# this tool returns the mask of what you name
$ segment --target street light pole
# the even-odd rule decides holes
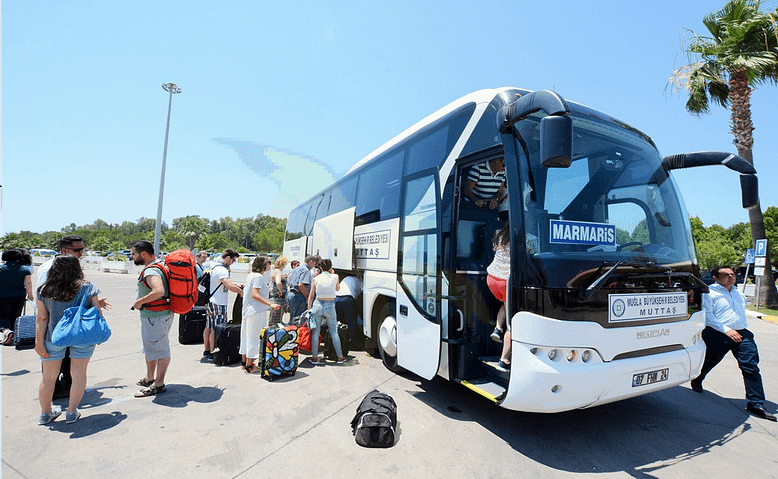
[[[157,257],[161,257],[160,243],[161,233],[162,211],[164,188],[166,165],[166,159],[167,151],[170,120],[172,105],[172,98],[173,94],[181,93],[181,88],[177,87],[174,83],[167,83],[162,85],[162,88],[169,93],[169,104],[163,153],[159,193],[158,208],[155,229],[154,246],[154,250]]]

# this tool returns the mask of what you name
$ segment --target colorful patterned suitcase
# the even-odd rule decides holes
[[[277,325],[262,330],[262,348],[260,352],[260,363],[259,365],[262,376],[272,381],[274,379],[285,374],[294,375],[296,371],[299,361],[298,354],[298,326],[290,325],[285,326]]]

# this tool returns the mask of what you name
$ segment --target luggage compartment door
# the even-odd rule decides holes
[[[314,223],[312,252],[324,258],[329,258],[332,262],[335,269],[352,271],[354,267],[354,230],[355,206],[318,220]]]

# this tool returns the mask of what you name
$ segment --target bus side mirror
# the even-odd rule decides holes
[[[540,152],[541,166],[547,168],[568,168],[572,163],[573,136],[572,127],[572,119],[566,115],[551,115],[543,118],[540,123]]]
[[[754,175],[740,175],[741,190],[742,196],[742,207],[748,209],[757,206],[759,202],[758,191],[758,178]]]

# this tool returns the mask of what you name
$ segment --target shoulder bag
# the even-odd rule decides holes
[[[52,342],[58,347],[81,346],[88,346],[106,342],[111,337],[111,329],[102,315],[98,307],[85,307],[89,285],[81,287],[79,296],[75,305],[66,309],[61,320],[57,324],[52,335]]]

